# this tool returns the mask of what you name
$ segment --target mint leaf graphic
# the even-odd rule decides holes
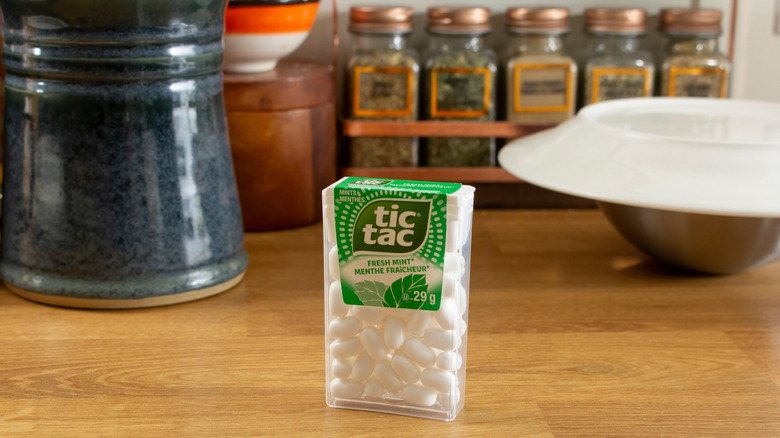
[[[423,274],[411,274],[397,280],[390,285],[384,293],[384,301],[386,307],[390,307],[412,309],[420,309],[425,302],[424,300],[414,301],[415,296],[419,298],[419,292],[427,292],[428,286],[426,282],[426,276]]]
[[[364,281],[355,284],[355,293],[364,305],[382,307],[383,305],[383,299],[387,287],[384,283],[376,281]]]

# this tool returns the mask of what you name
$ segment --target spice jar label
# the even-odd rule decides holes
[[[691,68],[671,67],[669,78],[669,96],[686,97],[706,97],[725,98],[727,94],[727,90],[728,76],[727,71],[717,68]]]
[[[381,67],[359,66],[354,68],[354,77],[353,115],[357,117],[408,117],[413,115],[414,88],[412,83],[413,79],[413,69],[406,67]]]
[[[514,70],[514,111],[519,112],[566,111],[571,109],[573,101],[572,89],[567,85],[571,83],[571,66],[567,64],[528,64],[516,66]]]
[[[652,81],[650,70],[642,68],[593,68],[592,75],[592,94],[591,103],[615,99],[639,97],[649,97],[651,93]]]
[[[431,117],[472,117],[476,118],[486,116],[490,113],[491,99],[491,77],[492,73],[489,68],[439,68],[431,70],[431,104],[430,113]]]
[[[441,301],[445,247],[448,229],[448,195],[460,190],[461,184],[423,182],[352,177],[344,180],[334,187],[334,206],[338,270],[344,303],[353,305],[438,311]]]

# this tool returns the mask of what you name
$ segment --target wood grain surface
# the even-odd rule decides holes
[[[465,408],[453,423],[331,408],[325,406],[323,313],[322,232],[319,224],[293,230],[246,235],[251,265],[242,284],[220,295],[191,303],[145,310],[89,311],[58,308],[25,301],[4,289],[0,290],[0,437],[148,437],[351,436],[696,437],[780,437],[780,263],[731,277],[697,276],[671,270],[644,258],[618,236],[596,210],[479,210],[474,223]]]
[[[412,136],[425,137],[486,137],[515,138],[549,129],[552,125],[527,125],[509,122],[480,122],[458,121],[442,121],[430,120],[409,122],[385,121],[371,121],[351,119],[344,119],[342,126],[343,134],[347,136],[393,136],[408,137]]]

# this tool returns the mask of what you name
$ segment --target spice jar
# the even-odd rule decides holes
[[[409,121],[418,119],[419,54],[408,46],[408,39],[412,31],[413,8],[401,7],[387,7],[357,6],[350,9],[350,23],[349,30],[352,35],[353,53],[348,63],[349,91],[349,114],[352,119]],[[355,137],[351,139],[349,153],[350,165],[357,167],[393,167],[416,166],[418,162],[418,139],[413,137]]]
[[[712,9],[663,9],[660,18],[660,29],[669,37],[662,69],[662,95],[667,96],[710,97],[727,97],[731,64],[728,58],[718,51],[718,37],[721,32],[721,11]]]
[[[518,123],[537,124],[552,124],[559,123],[573,116],[575,107],[576,79],[577,67],[575,61],[564,52],[562,36],[569,32],[569,10],[564,8],[511,8],[506,11],[507,29],[509,38],[506,86],[507,93],[506,108],[507,120]]]
[[[583,105],[614,99],[651,96],[653,92],[654,64],[651,54],[641,47],[640,40],[646,31],[646,11],[642,9],[622,9],[590,8],[585,10],[585,28],[590,37],[586,52]]]
[[[426,118],[432,120],[495,121],[495,90],[497,66],[497,57],[494,51],[487,47],[485,37],[491,31],[489,9],[480,7],[457,8],[437,7],[428,9],[428,25],[427,30],[430,35],[430,44],[425,56],[424,69],[424,109]],[[486,137],[439,137],[426,139],[426,165],[431,166],[490,166],[495,164],[495,139]]]

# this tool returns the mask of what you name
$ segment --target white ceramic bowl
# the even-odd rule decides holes
[[[528,182],[553,190],[597,201],[618,230],[638,247],[654,257],[674,265],[705,272],[722,273],[740,272],[780,258],[780,104],[722,99],[672,98],[643,98],[610,101],[587,106],[574,118],[553,129],[513,141],[499,153],[499,163],[511,173]],[[735,248],[733,241],[759,238],[747,228],[764,228],[761,239],[775,239],[761,244],[761,252]],[[692,217],[679,214],[706,216],[722,225],[704,226]],[[700,260],[719,253],[730,253],[730,261]],[[680,239],[702,233],[705,228],[707,235],[696,237],[700,243],[681,244]],[[747,221],[738,218],[768,219]],[[705,249],[705,240],[713,243]],[[715,244],[719,240],[733,243]],[[733,218],[727,221],[714,218]]]
[[[224,55],[223,70],[229,73],[254,73],[273,70],[280,59],[291,54],[305,41],[314,22],[319,4],[318,0],[231,0],[225,16]]]

